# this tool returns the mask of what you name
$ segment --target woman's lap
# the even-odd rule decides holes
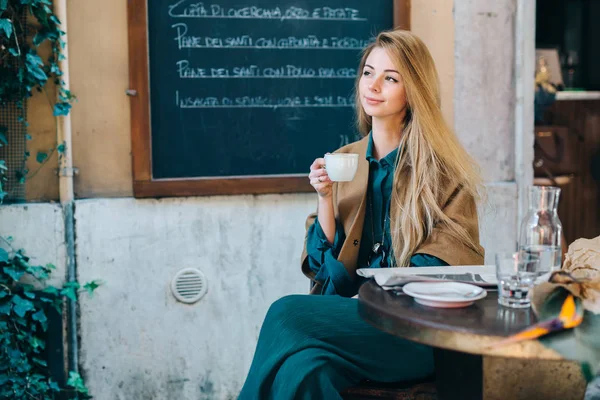
[[[320,296],[294,295],[279,299],[271,306],[263,324],[252,366],[241,396],[249,398],[254,396],[267,397],[283,390],[290,393],[303,391],[309,380],[318,381],[323,390],[339,390],[365,379],[388,382],[417,379],[429,375],[433,370],[433,356],[430,348],[394,337],[378,330],[362,320],[358,314],[358,300],[335,296]],[[280,398],[289,398],[281,394]]]

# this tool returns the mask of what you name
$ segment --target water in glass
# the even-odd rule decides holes
[[[537,256],[540,261],[538,275],[543,275],[556,270],[560,269],[562,260],[561,244],[562,230],[562,225],[557,212],[560,193],[560,188],[547,186],[533,186],[528,188],[529,198],[529,208],[527,213],[522,222],[521,227],[519,241],[519,249],[529,254]]]
[[[530,306],[530,301],[529,294],[539,273],[538,270],[540,265],[539,260],[536,256],[521,251],[514,253],[502,253],[496,255],[496,272],[498,283],[498,300],[499,304],[509,307],[516,308],[526,308]]]

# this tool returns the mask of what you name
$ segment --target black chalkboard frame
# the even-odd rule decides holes
[[[310,185],[307,176],[290,175],[230,177],[217,178],[213,177],[154,179],[152,175],[152,167],[149,76],[148,49],[148,22],[147,18],[148,0],[128,0],[129,83],[129,89],[126,94],[130,95],[133,191],[136,198],[218,195],[257,194],[303,192],[310,192],[314,190]],[[410,30],[410,0],[394,0],[394,27]]]

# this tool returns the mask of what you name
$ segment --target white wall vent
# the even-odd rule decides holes
[[[188,304],[194,303],[200,300],[207,292],[207,282],[205,276],[200,270],[192,268],[187,268],[178,272],[171,281],[171,289],[174,296],[178,301]]]

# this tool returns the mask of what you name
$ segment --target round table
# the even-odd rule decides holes
[[[585,383],[581,375],[578,364],[566,361],[558,352],[546,347],[536,340],[532,340],[496,347],[492,345],[505,338],[520,331],[537,322],[536,316],[531,309],[513,309],[500,306],[497,301],[498,292],[489,290],[486,297],[465,308],[451,309],[435,308],[417,304],[412,297],[383,289],[372,280],[361,286],[359,293],[359,313],[362,318],[380,330],[402,338],[434,347],[438,391],[441,399],[468,399],[472,398],[499,399],[543,398],[550,399],[583,398]]]
[[[477,301],[469,307],[454,309],[433,308],[416,303],[412,297],[384,290],[371,280],[362,286],[359,293],[359,312],[361,317],[376,327],[391,334],[413,341],[440,348],[473,354],[543,360],[560,360],[564,359],[560,354],[536,341],[527,341],[499,347],[490,347],[495,343],[532,325],[538,321],[531,309],[512,309],[498,305],[496,291],[488,291],[486,298]]]

